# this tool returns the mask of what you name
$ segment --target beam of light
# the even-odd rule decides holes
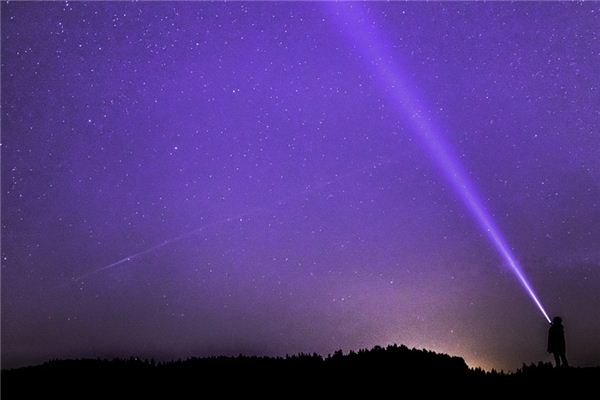
[[[337,174],[333,177],[325,181],[315,185],[307,185],[302,190],[293,192],[292,193],[280,198],[270,206],[255,207],[236,215],[214,221],[185,232],[177,236],[168,239],[144,250],[129,255],[111,263],[92,270],[72,278],[67,284],[79,282],[86,278],[134,261],[145,255],[155,252],[169,245],[193,236],[213,227],[226,224],[234,221],[238,221],[243,218],[267,212],[289,200],[328,186],[341,180],[369,170],[376,169],[388,164],[397,162],[393,160],[382,160],[382,161],[371,163],[366,167],[354,169],[344,174]]]
[[[330,14],[353,45],[353,49],[375,70],[375,78],[388,96],[391,103],[410,126],[420,144],[425,150],[461,200],[480,228],[500,255],[506,262],[515,276],[549,323],[550,319],[528,280],[522,268],[490,214],[486,209],[469,178],[449,145],[443,140],[443,136],[428,115],[422,101],[411,89],[400,66],[395,63],[393,54],[388,52],[383,44],[374,19],[368,18],[369,9],[363,9],[363,5],[359,3],[344,4],[328,3]]]

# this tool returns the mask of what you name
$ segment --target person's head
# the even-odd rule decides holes
[[[558,316],[555,316],[553,319],[553,324],[555,324],[560,325],[562,322],[562,318]]]

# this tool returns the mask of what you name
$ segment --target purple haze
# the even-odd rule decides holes
[[[486,226],[498,225],[512,247],[498,241],[531,282],[548,310],[564,318],[569,361],[575,365],[597,365],[600,359],[600,321],[594,317],[600,307],[600,45],[600,6],[596,3],[368,3],[363,8],[381,36],[368,51],[369,36],[354,43],[326,3],[101,2],[2,2],[1,94],[2,110],[2,197],[1,338],[3,367],[33,364],[52,358],[136,356],[169,359],[195,355],[321,353],[398,343],[464,356],[469,365],[507,369],[549,358],[545,350],[548,323],[537,316],[495,247],[485,245],[492,231],[472,223],[476,212]],[[448,180],[475,187],[480,197],[470,196],[464,189]],[[414,118],[403,107],[420,112]],[[391,91],[393,81],[404,89]]]

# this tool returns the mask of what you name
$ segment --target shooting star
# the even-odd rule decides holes
[[[213,227],[239,220],[243,218],[271,211],[274,207],[282,205],[287,201],[304,195],[308,193],[330,185],[339,181],[366,171],[376,169],[388,164],[395,163],[393,160],[383,160],[375,163],[371,163],[366,167],[355,169],[344,174],[337,175],[325,181],[313,186],[309,185],[305,186],[302,190],[294,192],[279,199],[270,206],[255,207],[245,212],[209,223],[198,227],[174,237],[170,238],[139,252],[129,255],[114,262],[100,267],[72,278],[68,283],[74,283],[79,282],[89,277],[134,261],[145,255],[155,252],[169,245],[180,241],[202,232]]]

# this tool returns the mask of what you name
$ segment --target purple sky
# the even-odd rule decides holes
[[[471,366],[508,369],[550,358],[545,352],[547,323],[473,219],[407,121],[381,84],[381,69],[359,45],[334,13],[350,6],[313,3],[2,3],[2,366],[9,367],[38,363],[50,358],[140,355],[162,359],[215,354],[278,354],[343,350],[399,343],[463,356]],[[598,365],[600,361],[600,9],[598,3],[375,3],[362,7],[380,34],[378,46],[425,107],[423,119],[435,123],[443,140],[450,144],[550,314],[564,317],[568,358],[575,365]]]

